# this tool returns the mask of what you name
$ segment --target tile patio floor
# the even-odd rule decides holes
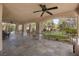
[[[23,36],[21,35],[17,35],[17,38],[16,36],[13,32],[10,36],[10,38],[3,41],[3,51],[0,52],[0,55],[5,56],[73,56],[74,54],[73,55],[73,50],[71,49],[73,49],[71,44],[61,42],[48,40],[44,39],[38,40],[36,40],[28,36],[21,37]]]

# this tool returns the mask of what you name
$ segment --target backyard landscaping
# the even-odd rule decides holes
[[[58,21],[58,19],[55,19],[55,21],[51,23],[51,21],[45,24],[47,24],[47,27],[48,29],[44,28],[44,31],[43,31],[43,36],[45,39],[49,39],[49,40],[56,40],[56,41],[71,42],[72,39],[71,38],[73,38],[77,36],[77,28],[75,24],[74,20],[71,20],[70,21],[68,20],[68,21]],[[72,22],[71,21],[72,21]],[[54,23],[55,22],[55,23]],[[58,22],[58,23],[57,23]]]
[[[65,32],[44,32],[43,34],[44,38],[51,40],[55,40],[60,41],[70,42],[69,37],[69,35],[66,35]]]

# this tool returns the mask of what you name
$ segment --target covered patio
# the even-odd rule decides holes
[[[78,40],[79,32],[79,19],[78,21],[79,17],[79,6],[76,2],[76,4],[72,3],[73,4],[68,3],[70,4],[66,3],[62,4],[61,2],[61,4],[53,3],[48,4],[48,3],[46,4],[45,2],[44,5],[46,5],[48,7],[52,7],[56,6],[59,8],[55,10],[50,10],[51,13],[53,13],[53,15],[50,15],[46,13],[44,13],[42,17],[39,15],[42,15],[41,12],[35,13],[32,12],[42,9],[38,6],[40,5],[36,3],[12,3],[14,4],[10,3],[3,3],[5,4],[0,4],[0,55],[16,55],[14,56],[19,55],[17,56],[22,55],[27,56],[27,55],[31,56],[29,55],[33,56],[36,55],[41,56],[39,55],[44,56],[42,55],[46,56],[45,55],[51,56],[55,55],[54,56],[60,55],[61,57],[62,55],[66,56],[64,55],[68,56],[79,55],[79,44]],[[73,52],[73,44],[71,44],[63,42],[48,40],[46,40],[46,39],[42,37],[42,33],[44,28],[43,22],[44,22],[51,19],[55,19],[56,18],[74,18],[76,20],[77,34],[78,32],[77,39],[75,39],[75,55]],[[15,28],[13,32],[11,32],[9,38],[7,38],[4,40],[3,41],[2,34],[2,23],[8,23],[15,24]],[[32,31],[32,24],[29,23],[35,23],[35,33],[34,31],[35,36],[33,38],[32,34],[34,34],[30,31]],[[29,28],[28,35],[27,32],[27,26]],[[21,24],[21,29],[19,29],[19,27]],[[30,25],[27,25],[28,24]]]

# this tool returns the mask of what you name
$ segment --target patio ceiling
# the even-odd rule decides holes
[[[3,4],[3,21],[11,21],[23,23],[28,22],[34,21],[38,21],[43,18],[45,19],[46,17],[50,17],[50,16],[49,14],[45,13],[42,18],[41,16],[40,18],[41,12],[35,13],[32,12],[35,11],[42,9],[37,5],[39,4],[35,3],[6,3],[8,4]],[[54,14],[65,13],[63,12],[71,11],[75,10],[77,6],[77,4],[71,3],[73,4],[68,3],[70,4],[66,3],[62,4],[61,2],[61,4],[55,3],[57,4],[53,3],[49,3],[51,4],[46,3],[45,5],[49,8],[51,7],[58,6],[58,9],[52,10],[49,11],[52,12]],[[53,17],[53,15],[51,16],[52,17]]]

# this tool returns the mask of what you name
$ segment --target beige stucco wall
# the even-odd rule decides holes
[[[2,49],[2,24],[1,26],[2,20],[2,4],[0,4],[0,52]]]

